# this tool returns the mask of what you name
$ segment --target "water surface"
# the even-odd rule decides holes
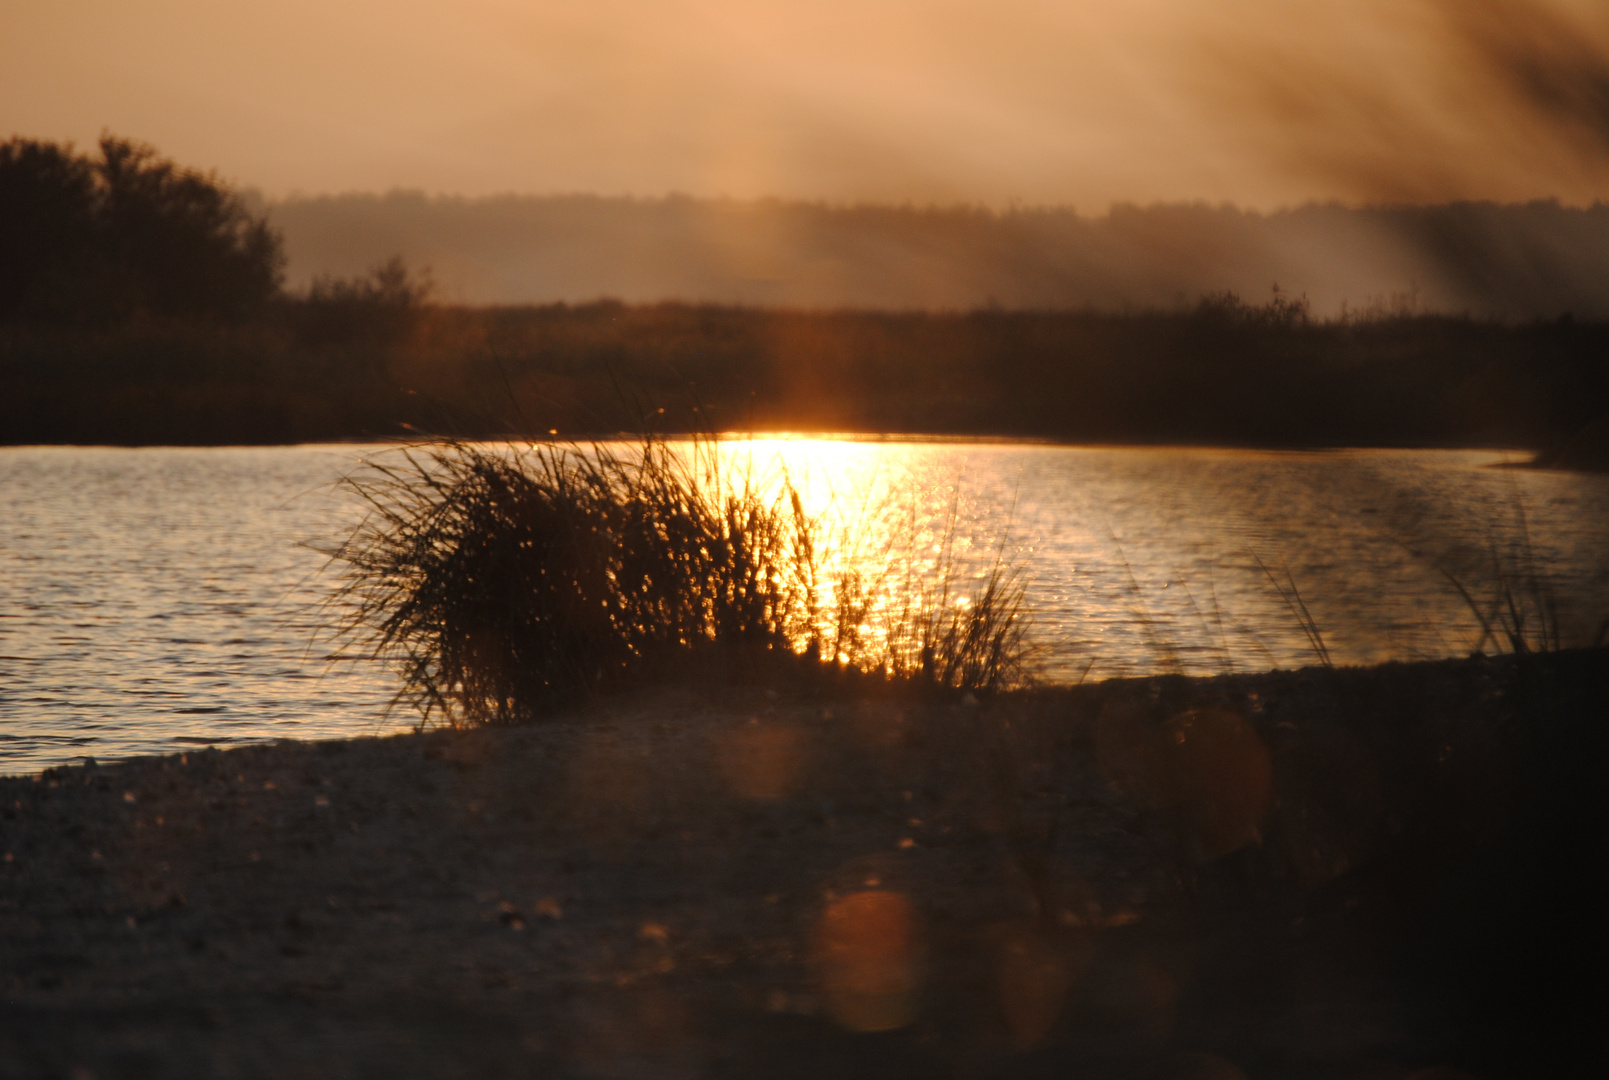
[[[1067,682],[1126,674],[1264,669],[1315,664],[1318,652],[1292,606],[1295,587],[1335,664],[1461,655],[1480,642],[1480,623],[1447,578],[1452,572],[1481,606],[1531,578],[1556,603],[1566,642],[1591,640],[1609,610],[1609,477],[1496,468],[1506,454],[1471,451],[1252,452],[1178,449],[1092,449],[1031,445],[780,439],[724,445],[725,455],[763,480],[787,474],[830,532],[853,531],[868,565],[929,572],[953,552],[958,590],[999,556],[1023,570],[1045,679]],[[246,741],[369,734],[407,727],[412,717],[384,712],[394,684],[372,664],[328,664],[331,576],[317,547],[345,535],[360,509],[333,484],[373,448],[315,446],[282,448],[0,448],[0,773],[19,773],[86,756],[102,758]]]

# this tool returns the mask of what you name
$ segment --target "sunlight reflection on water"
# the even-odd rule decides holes
[[[1350,451],[1294,453],[1177,449],[1094,449],[1033,445],[770,438],[721,444],[725,464],[766,484],[787,475],[830,538],[857,537],[852,553],[872,574],[931,573],[949,540],[961,579],[981,574],[1000,552],[1024,570],[1044,678],[1061,682],[1172,670],[1191,673],[1301,666],[1315,661],[1302,627],[1256,561],[1291,577],[1337,664],[1459,655],[1479,639],[1477,623],[1437,565],[1455,566],[1477,598],[1492,596],[1492,563],[1536,568],[1557,600],[1566,643],[1590,640],[1609,608],[1609,477],[1487,468],[1505,455],[1478,451]],[[211,743],[364,734],[406,726],[408,716],[381,716],[392,685],[380,670],[324,664],[320,604],[333,584],[318,553],[302,545],[342,536],[357,508],[331,484],[373,448],[327,446],[241,449],[12,448],[0,450],[0,772],[22,772],[83,756],[111,757]]]
[[[801,438],[729,443],[727,453],[763,478],[785,473],[813,511],[866,537],[859,551],[878,561],[930,571],[952,523],[958,557],[975,581],[1001,552],[1024,571],[1045,677],[1057,682],[1169,671],[1194,674],[1300,666],[1318,662],[1300,622],[1263,568],[1298,590],[1337,665],[1460,655],[1478,643],[1479,623],[1438,566],[1453,569],[1483,603],[1494,595],[1493,556],[1512,574],[1533,567],[1556,599],[1565,643],[1591,641],[1609,607],[1609,477],[1486,467],[1513,456],[1484,451],[1390,451],[1272,452],[1161,448],[1117,449],[1034,445],[825,441]]]

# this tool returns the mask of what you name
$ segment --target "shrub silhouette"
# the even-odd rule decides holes
[[[290,307],[299,340],[311,345],[388,345],[405,339],[414,329],[434,289],[427,273],[411,271],[402,256],[394,256],[373,268],[367,276],[348,279],[326,275],[316,278],[300,301]]]

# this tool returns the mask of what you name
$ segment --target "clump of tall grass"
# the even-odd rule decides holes
[[[864,568],[848,569],[825,548],[821,521],[811,518],[788,480],[757,484],[748,472],[725,468],[715,443],[697,440],[685,451],[649,438],[630,450],[617,445],[498,447],[445,441],[407,449],[374,461],[345,484],[369,506],[366,520],[331,555],[344,568],[342,631],[355,654],[393,662],[403,679],[398,701],[416,706],[426,724],[506,723],[542,715],[597,691],[675,674],[726,675],[785,667],[803,672],[847,667],[959,689],[995,692],[1024,680],[1026,651],[1022,588],[1002,559],[973,594],[963,594],[949,581],[867,593]]]
[[[1409,553],[1429,563],[1457,594],[1479,627],[1480,634],[1468,651],[1480,655],[1489,645],[1496,651],[1519,655],[1560,651],[1565,645],[1557,597],[1545,563],[1533,545],[1529,520],[1518,490],[1510,490],[1512,523],[1506,530],[1493,522],[1483,547],[1473,543],[1446,544],[1439,550],[1421,540],[1398,540]]]
[[[1500,653],[1505,647],[1515,655],[1556,652],[1564,648],[1556,597],[1531,549],[1528,535],[1522,534],[1520,541],[1503,551],[1493,542],[1489,547],[1489,595],[1483,602],[1453,569],[1441,564],[1438,569],[1464,602],[1482,630],[1471,652],[1480,654],[1489,642]]]
[[[832,580],[831,607],[818,615],[816,640],[823,641],[823,655],[853,669],[884,674],[889,678],[942,687],[992,693],[1026,685],[1031,679],[1032,659],[1036,651],[1030,639],[1023,581],[1017,567],[998,556],[969,592],[959,587],[960,570],[947,543],[936,565],[919,574],[908,553],[890,552],[889,568],[901,563],[904,573],[868,573],[861,567],[842,567]]]

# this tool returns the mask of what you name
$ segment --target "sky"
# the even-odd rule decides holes
[[[1206,200],[1265,210],[1325,199],[1356,203],[1556,199],[1573,206],[1609,199],[1609,2],[1601,0],[515,0],[0,0],[0,134],[91,143],[102,130],[153,143],[162,153],[273,197],[400,189],[471,196],[500,193],[718,196],[916,204],[1055,205],[1097,214],[1116,204]]]

